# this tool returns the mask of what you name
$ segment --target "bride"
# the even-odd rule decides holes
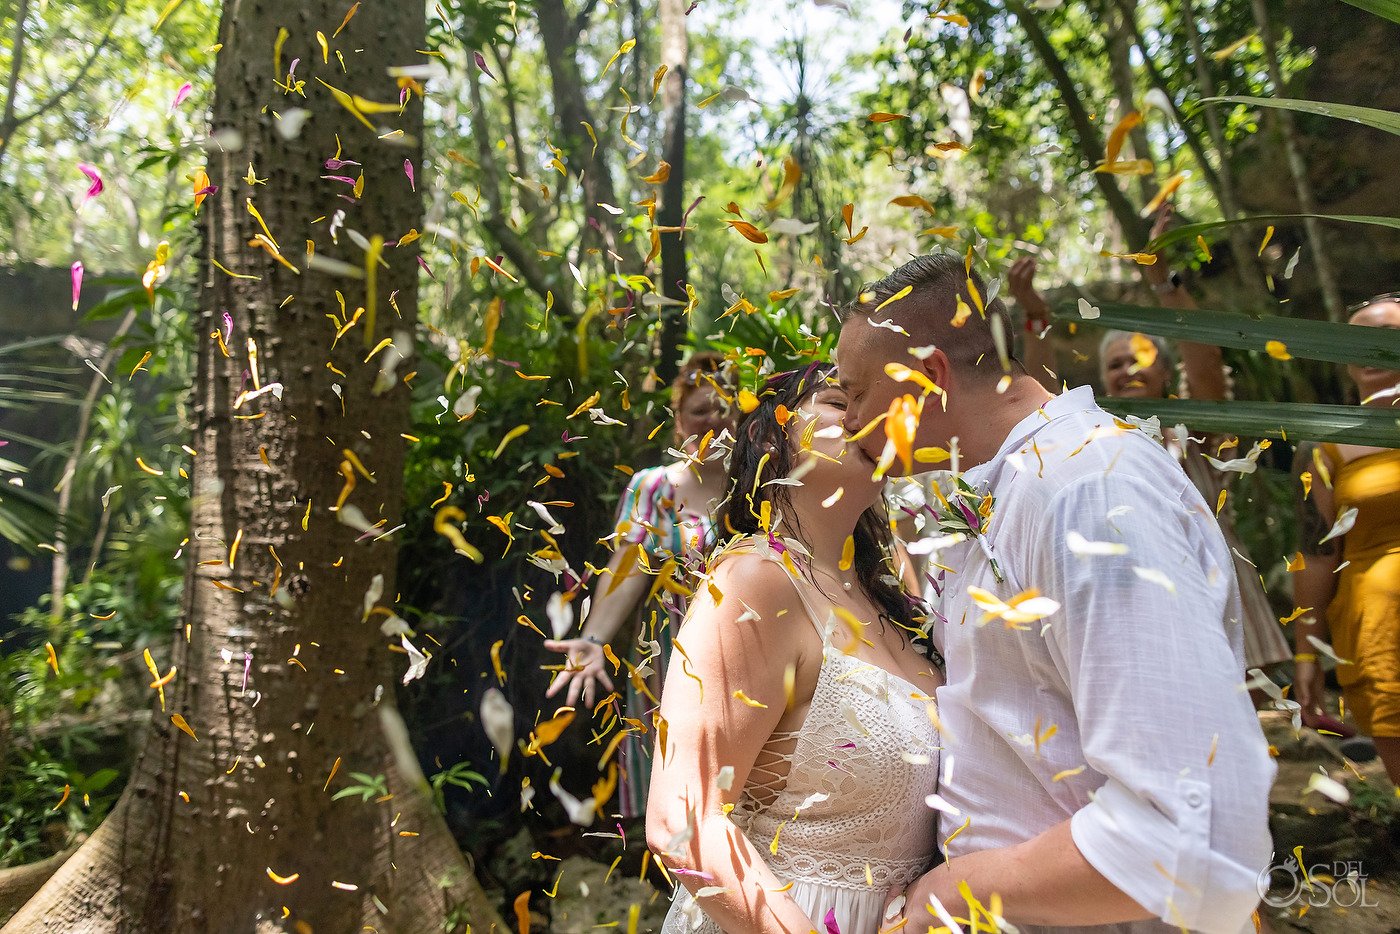
[[[830,932],[876,934],[888,890],[901,889],[928,869],[935,854],[935,813],[926,802],[937,783],[939,741],[930,704],[941,674],[911,643],[919,630],[893,568],[891,537],[872,463],[840,428],[847,401],[828,364],[771,377],[756,408],[739,427],[730,465],[731,493],[720,520],[733,538],[714,557],[679,633],[662,695],[647,823],[648,844],[680,882],[662,932]]]

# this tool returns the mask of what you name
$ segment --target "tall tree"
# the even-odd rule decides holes
[[[1022,0],[1007,0],[1005,8],[1016,16],[1037,55],[1055,83],[1074,129],[1077,147],[1082,158],[1092,167],[1104,159],[1104,144],[1075,83],[1064,62],[1047,35],[1036,15]],[[1145,242],[1150,228],[1109,173],[1094,173],[1094,181],[1128,243],[1136,246]]]
[[[388,68],[424,64],[425,22],[423,5],[359,4],[322,0],[283,5],[227,0],[220,24],[208,173],[218,192],[204,190],[200,345],[193,409],[192,517],[182,630],[174,635],[150,735],[123,795],[103,825],[6,927],[5,932],[181,930],[425,931],[494,921],[492,912],[429,797],[394,706],[395,668],[380,624],[393,623],[394,573],[409,395],[404,382],[416,311],[418,248],[405,236],[424,222],[412,170],[421,165],[422,101],[413,79],[393,80]]]
[[[659,0],[662,64],[666,69],[662,89],[664,130],[662,159],[670,165],[669,175],[662,184],[658,209],[658,225],[669,230],[660,233],[661,282],[663,295],[675,301],[685,302],[688,273],[683,227],[686,165],[688,54],[685,3],[681,0]],[[670,383],[678,371],[678,351],[688,323],[677,306],[663,308],[657,373],[663,383]]]
[[[1280,138],[1295,188],[1299,210],[1305,214],[1318,214],[1317,202],[1296,124],[1290,110],[1271,110],[1271,116]],[[1329,318],[1334,321],[1343,321],[1345,311],[1332,258],[1327,250],[1321,227],[1315,218],[1307,217],[1303,223],[1320,289]],[[1264,50],[1264,58],[1274,96],[1286,97],[1275,36],[1265,0],[1252,0],[1252,9]]]

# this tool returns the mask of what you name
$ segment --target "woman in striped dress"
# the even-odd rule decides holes
[[[636,629],[622,657],[625,703],[617,728],[624,732],[619,744],[619,808],[624,817],[642,817],[650,779],[653,720],[675,632],[683,616],[694,572],[700,568],[716,541],[714,509],[727,493],[723,447],[714,443],[724,431],[732,432],[738,409],[732,404],[734,384],[721,354],[697,353],[687,361],[672,386],[676,447],[685,457],[663,465],[634,472],[619,503],[613,553],[607,569],[595,585],[591,605],[578,638],[545,641],[546,648],[566,655],[567,662],[546,693],[549,698],[565,692],[566,703],[575,707],[581,699],[587,709],[615,689],[605,649],[626,630]]]

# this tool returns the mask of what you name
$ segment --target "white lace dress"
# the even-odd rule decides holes
[[[882,927],[882,911],[890,886],[904,887],[931,867],[936,848],[936,814],[925,801],[937,785],[939,738],[926,709],[930,693],[896,675],[840,651],[823,635],[823,660],[808,714],[799,731],[773,734],[760,754],[732,817],[781,881],[793,883],[789,894],[805,911],[821,934],[876,934]],[[662,934],[720,934],[721,928],[708,918],[685,887],[678,886]],[[805,581],[794,582],[813,619]]]

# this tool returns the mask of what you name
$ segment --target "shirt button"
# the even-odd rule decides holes
[[[1190,790],[1185,796],[1187,804],[1193,808],[1198,808],[1202,806],[1204,802],[1204,797],[1201,792],[1194,790]]]

